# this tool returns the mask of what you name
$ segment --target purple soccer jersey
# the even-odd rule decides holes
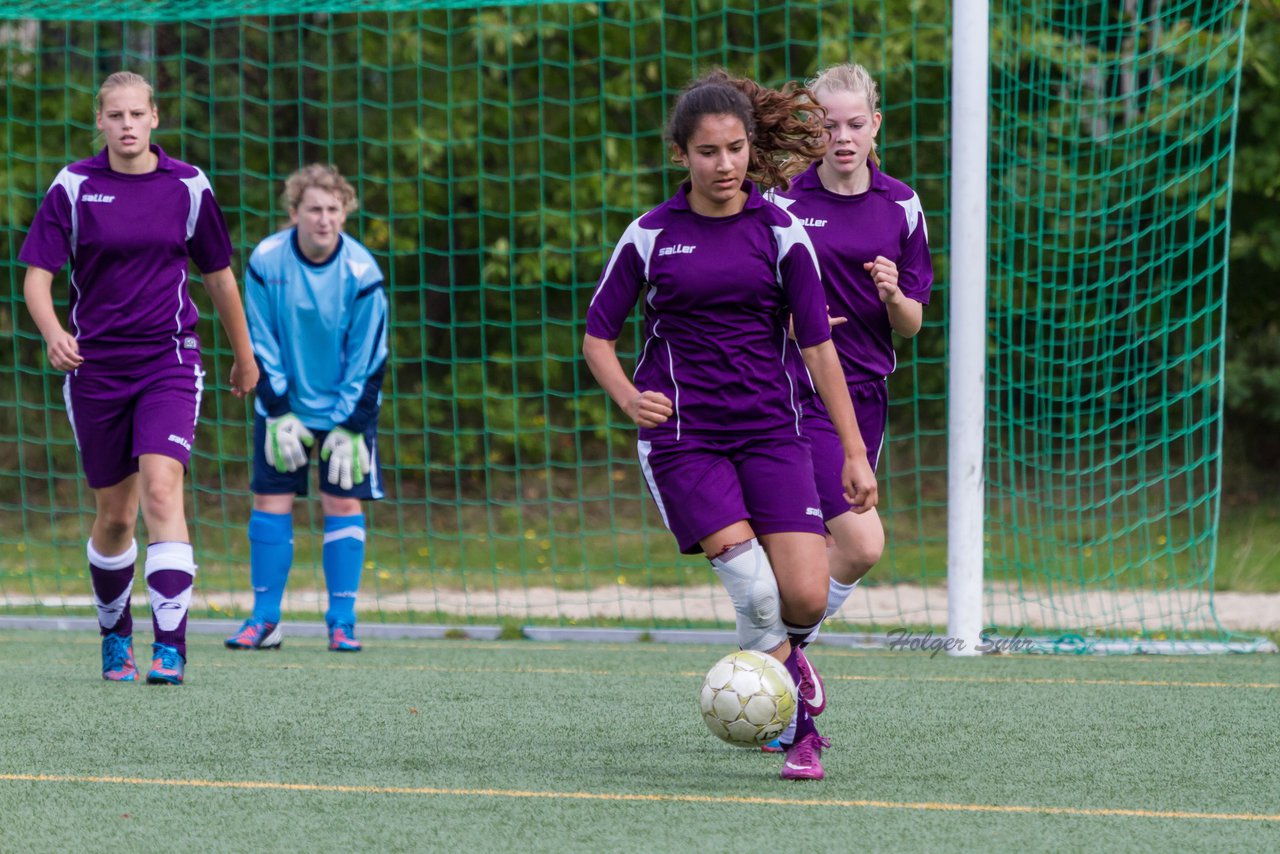
[[[589,307],[587,333],[603,340],[617,340],[638,299],[644,295],[645,339],[633,377],[639,390],[661,391],[673,402],[674,414],[665,424],[639,430],[641,441],[675,441],[699,435],[797,435],[799,431],[799,392],[785,367],[788,312],[794,318],[795,334],[800,347],[816,346],[831,337],[816,257],[801,222],[780,207],[766,202],[751,182],[743,183],[749,197],[741,213],[725,217],[705,217],[689,208],[686,183],[672,198],[631,223],[613,253]]]
[[[172,361],[183,365],[192,348],[198,314],[188,290],[188,260],[206,273],[228,268],[233,254],[229,236],[206,175],[199,169],[167,156],[157,145],[150,146],[159,160],[155,172],[134,175],[112,171],[105,148],[95,157],[69,165],[59,172],[40,206],[18,257],[23,263],[56,273],[70,260],[69,330],[76,338],[87,369],[107,367],[126,372],[136,365]]]
[[[883,255],[898,266],[900,291],[907,297],[928,304],[933,277],[924,213],[918,197],[907,185],[881,172],[868,160],[871,177],[869,190],[851,197],[831,192],[823,186],[815,163],[784,192],[773,195],[773,200],[803,221],[819,260],[831,317],[848,317],[848,322],[831,329],[846,379],[850,384],[887,377],[896,365],[887,308],[880,299],[875,284],[863,264]],[[812,394],[813,386],[800,356],[792,347],[787,359],[797,379]]]

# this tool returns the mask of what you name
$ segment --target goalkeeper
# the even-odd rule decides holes
[[[366,532],[362,501],[384,498],[376,444],[377,420],[388,353],[387,334],[388,304],[381,273],[369,250],[342,230],[347,216],[358,207],[355,191],[333,166],[312,164],[295,172],[286,180],[284,198],[292,226],[263,240],[253,251],[244,275],[249,329],[260,373],[255,405],[252,489],[254,496],[248,531],[254,604],[252,616],[224,643],[230,649],[262,649],[281,646],[281,602],[293,559],[293,503],[296,496],[307,496],[311,451],[318,450],[320,499],[324,517],[323,567],[328,593],[327,622],[330,651],[353,652],[362,649],[355,635],[355,602],[364,561]]]

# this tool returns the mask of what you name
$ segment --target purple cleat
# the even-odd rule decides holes
[[[797,694],[811,716],[816,717],[824,711],[827,704],[827,700],[822,680],[816,670],[808,660],[802,649],[797,647],[795,651],[800,677],[797,681]]]
[[[821,760],[821,750],[830,746],[830,741],[815,732],[811,732],[787,749],[784,764],[779,777],[784,780],[822,780],[825,775]]]

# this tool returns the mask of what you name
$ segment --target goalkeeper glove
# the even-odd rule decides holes
[[[371,465],[370,453],[362,434],[339,427],[334,427],[324,441],[320,455],[321,459],[329,461],[327,478],[330,483],[347,490],[362,482]]]
[[[313,435],[292,412],[279,417],[266,419],[265,457],[267,464],[281,473],[293,472],[306,464],[308,456],[302,446],[311,447],[315,441]]]

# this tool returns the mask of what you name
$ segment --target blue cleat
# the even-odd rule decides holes
[[[278,624],[251,617],[245,621],[239,630],[233,635],[225,639],[224,644],[227,648],[239,650],[258,649],[278,649],[282,642],[282,633]]]
[[[108,681],[131,682],[137,680],[137,671],[133,651],[131,637],[110,633],[102,637],[102,671],[103,679]]]
[[[185,659],[175,647],[157,642],[153,644],[153,657],[152,666],[146,678],[147,684],[164,685],[182,685],[184,679]]]
[[[354,636],[354,625],[349,623],[337,623],[329,626],[329,650],[337,652],[357,652],[362,649],[362,645]]]
[[[781,753],[786,750],[786,746],[783,745],[780,738],[775,738],[775,739],[761,746],[761,751],[767,753]]]

